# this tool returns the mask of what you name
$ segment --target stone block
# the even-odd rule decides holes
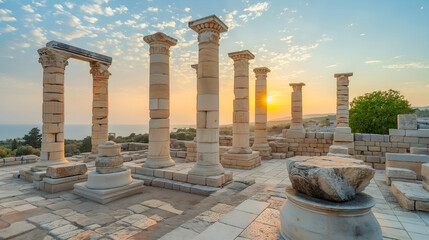
[[[422,179],[423,183],[421,184],[423,184],[423,188],[427,190],[428,192],[429,190],[429,163],[424,163],[426,164],[422,164],[421,171]]]
[[[68,177],[72,176],[85,174],[87,172],[87,168],[86,164],[82,163],[70,163],[68,164],[64,164],[51,166],[47,168],[46,175],[47,177],[54,178],[54,179]]]
[[[179,172],[174,172],[173,175],[173,180],[183,182],[187,182],[188,176],[188,174],[187,173]]]
[[[410,149],[410,153],[413,154],[420,154],[429,155],[429,148],[419,147],[411,147]]]
[[[405,130],[417,130],[417,116],[414,114],[400,114],[397,116],[398,128],[398,129]]]
[[[154,174],[154,170],[150,168],[140,167],[136,167],[136,173],[139,174],[145,175],[148,176],[152,176],[153,178]]]
[[[193,185],[190,190],[192,190],[189,192],[196,194],[202,195],[204,196],[208,196],[213,193],[221,189],[219,188],[211,187],[209,186]]]
[[[404,180],[409,181],[415,181],[416,179],[416,174],[414,171],[407,169],[399,168],[387,167],[386,170],[386,181],[387,185],[390,185],[393,178],[394,179],[398,181]]]
[[[200,176],[189,174],[187,177],[187,182],[189,183],[201,185],[206,185],[206,177],[202,176]]]

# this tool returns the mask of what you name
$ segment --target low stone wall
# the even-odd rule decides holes
[[[289,157],[294,155],[299,156],[324,156],[329,152],[329,148],[332,144],[333,140],[333,133],[329,132],[307,132],[304,138],[298,138],[294,139],[290,138],[278,138],[273,142],[269,142],[273,153],[288,153],[287,156]]]
[[[34,155],[23,155],[25,156],[13,157],[9,157],[1,159],[0,160],[0,167],[2,166],[6,166],[23,164],[32,163],[36,162],[39,158],[38,156]]]

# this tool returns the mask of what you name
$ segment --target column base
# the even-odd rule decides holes
[[[245,169],[247,170],[255,168],[261,165],[261,157],[259,156],[259,152],[255,151],[254,151],[250,154],[238,154],[228,153],[224,154],[224,156],[221,162],[223,166],[224,167],[228,168]]]
[[[224,169],[220,163],[219,163],[215,165],[204,165],[200,164],[197,162],[194,166],[189,172],[188,174],[192,175],[203,176],[215,176],[224,174]]]
[[[286,133],[286,138],[291,139],[300,139],[305,138],[306,134],[305,130],[303,129],[289,129]]]
[[[262,160],[268,160],[272,159],[271,152],[271,147],[267,144],[260,145],[262,146],[257,145],[252,146],[252,150],[257,151],[259,152]]]
[[[108,189],[91,189],[87,187],[85,182],[76,184],[74,186],[74,193],[81,196],[102,204],[105,204],[112,201],[129,196],[143,192],[144,181],[140,180],[133,180],[130,184],[120,187]]]
[[[227,152],[230,154],[252,154],[253,151],[252,150],[250,147],[233,147]]]
[[[142,166],[148,168],[153,168],[155,169],[160,168],[164,168],[174,166],[175,164],[174,160],[172,160],[170,156],[159,158],[155,158],[148,156],[147,160],[146,161]]]
[[[63,159],[52,161],[46,160],[37,162],[35,165],[32,169],[33,170],[38,171],[42,171],[46,170],[49,166],[62,164],[66,164],[70,162],[65,159],[64,157]]]

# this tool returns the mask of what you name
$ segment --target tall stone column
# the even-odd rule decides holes
[[[198,65],[197,96],[197,162],[188,174],[200,176],[214,176],[224,174],[224,169],[220,163],[219,154],[219,45],[220,33],[226,32],[229,28],[217,17],[214,15],[189,22],[189,27],[198,33],[199,48]]]
[[[256,76],[255,93],[255,118],[254,143],[252,149],[260,152],[262,160],[271,159],[271,149],[268,143],[267,138],[266,124],[267,122],[267,73],[271,71],[266,67],[262,67],[258,68],[254,68],[254,72]]]
[[[92,116],[92,134],[91,140],[92,148],[91,152],[95,158],[98,153],[98,146],[104,144],[108,139],[108,84],[109,76],[111,75],[108,69],[110,65],[103,64],[99,62],[90,62],[90,66],[91,68],[90,72],[93,77],[93,93]]]
[[[52,165],[63,164],[68,162],[64,157],[64,74],[65,68],[68,64],[67,60],[69,56],[60,52],[47,48],[38,49],[39,57],[40,55],[39,61],[43,68],[43,96],[42,119],[43,123],[42,132],[42,142],[40,160],[35,164],[36,169],[42,170]]]
[[[336,124],[336,128],[334,134],[334,140],[333,144],[330,148],[329,155],[336,154],[349,154],[353,153],[354,149],[354,138],[349,125],[349,81],[348,77],[353,76],[353,73],[340,73],[333,75],[337,80],[337,103]]]
[[[144,37],[143,40],[150,45],[150,74],[149,97],[150,120],[149,123],[149,141],[148,158],[142,167],[153,168],[163,168],[175,165],[175,163],[170,156],[170,124],[169,120],[170,110],[170,91],[169,68],[170,47],[177,44],[177,40],[162,33],[158,32]]]
[[[233,113],[233,142],[232,147],[228,152],[223,155],[222,164],[225,167],[231,168],[250,169],[254,168],[260,165],[261,159],[258,152],[251,149],[249,145],[249,60],[254,59],[254,55],[248,50],[243,50],[245,51],[233,52],[228,54],[234,61],[234,91],[235,99],[233,103],[234,112]]]
[[[306,85],[303,83],[292,83],[288,84],[293,88],[293,91],[291,95],[291,116],[292,116],[290,129],[287,131],[286,136],[288,138],[305,138],[305,130],[303,126],[303,122],[302,101],[302,87]]]

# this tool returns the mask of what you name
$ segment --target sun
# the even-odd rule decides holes
[[[271,102],[271,98],[269,97],[267,97],[267,103],[270,103]]]

